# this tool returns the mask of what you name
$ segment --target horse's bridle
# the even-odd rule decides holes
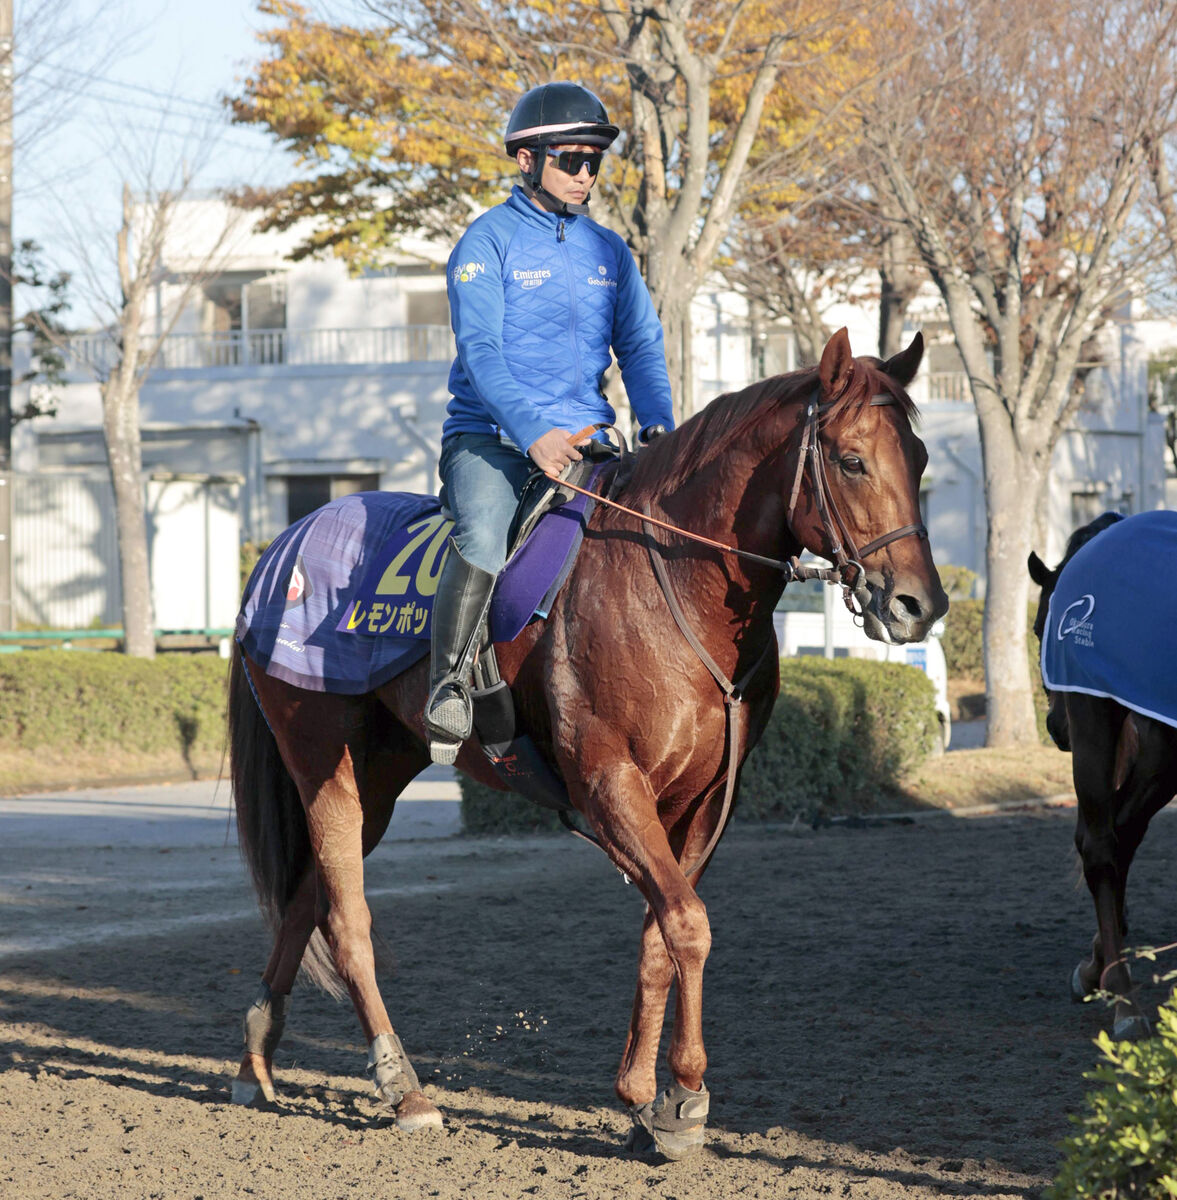
[[[921,522],[907,524],[878,537],[861,547],[856,547],[849,530],[834,501],[820,448],[819,427],[821,414],[831,408],[835,401],[820,404],[815,398],[809,402],[803,422],[802,440],[785,520],[791,529],[806,465],[810,467],[815,505],[831,547],[830,555],[836,570],[824,576],[836,575],[843,587],[847,605],[854,611],[850,601],[851,594],[863,611],[869,602],[862,559],[891,543],[909,535],[927,539],[927,527]],[[878,407],[898,403],[892,394],[882,393],[871,397],[870,406]]]
[[[648,502],[643,505],[644,512],[639,513],[606,496],[598,495],[546,471],[548,478],[562,487],[589,496],[598,502],[638,518],[647,526],[653,525],[686,538],[781,571],[787,583],[814,579],[841,584],[847,608],[859,616],[870,602],[862,559],[891,543],[909,535],[927,539],[927,528],[922,522],[907,524],[878,537],[861,547],[856,546],[833,498],[821,453],[819,436],[820,416],[831,408],[836,401],[820,404],[815,396],[809,403],[803,420],[802,439],[785,521],[791,528],[806,465],[810,466],[816,507],[831,548],[832,569],[803,565],[796,556],[783,560],[761,555],[694,533],[653,517]],[[877,407],[898,403],[893,395],[882,393],[871,397],[870,406]],[[607,426],[594,425],[572,435],[569,440],[575,443]],[[852,598],[860,607],[854,608]]]

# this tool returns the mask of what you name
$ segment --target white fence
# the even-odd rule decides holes
[[[121,596],[113,491],[105,474],[9,475],[12,485],[12,574],[14,627],[66,629],[122,625]],[[168,630],[232,627],[239,600],[239,480],[216,477],[177,477],[162,475],[146,480],[149,554],[156,628]]]
[[[441,362],[452,360],[455,347],[449,326],[425,326],[292,330],[280,329],[254,330],[204,334],[173,333],[163,340],[154,370],[200,370],[219,367],[324,365],[386,363]],[[67,361],[105,374],[117,363],[119,348],[112,334],[81,334],[70,339],[66,353]]]

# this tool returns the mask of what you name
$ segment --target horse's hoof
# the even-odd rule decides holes
[[[1151,1026],[1146,1017],[1139,1015],[1116,1020],[1113,1025],[1112,1036],[1114,1040],[1120,1041],[1129,1040],[1133,1041],[1145,1039],[1151,1037]]]
[[[1081,973],[1083,964],[1079,963],[1075,968],[1070,979],[1070,993],[1072,1001],[1076,1003],[1084,1002],[1094,989],[1088,989],[1084,986]]]
[[[231,1087],[231,1102],[236,1105],[249,1106],[257,1102],[259,1095],[271,1103],[275,1102],[276,1094],[272,1085],[264,1082],[260,1083],[234,1078]]]
[[[709,1110],[709,1094],[705,1087],[694,1093],[677,1082],[652,1103],[632,1107],[629,1112],[634,1123],[626,1142],[626,1150],[643,1159],[660,1158],[671,1161],[679,1161],[697,1152],[704,1145],[706,1121]]]
[[[658,1157],[659,1151],[652,1132],[643,1125],[639,1124],[635,1114],[635,1122],[628,1134],[623,1148],[635,1157],[648,1160]],[[647,1105],[642,1108],[651,1107]]]
[[[443,1120],[440,1110],[420,1091],[413,1091],[406,1094],[396,1107],[396,1125],[402,1131],[409,1133],[428,1128],[442,1128]]]
[[[256,1103],[259,1093],[272,1104],[277,1099],[268,1063],[259,1055],[248,1052],[243,1058],[237,1075],[232,1082],[232,1103],[240,1105],[250,1105]]]

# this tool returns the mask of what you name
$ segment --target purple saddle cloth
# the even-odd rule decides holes
[[[1177,726],[1177,674],[1174,665],[1171,597],[1177,584],[1177,511],[1149,511],[1125,518],[1101,531],[1074,554],[1061,572],[1051,599],[1041,647],[1043,683],[1052,691],[1079,692],[1113,699],[1126,707],[1167,724]]]
[[[250,577],[236,624],[236,636],[246,653],[269,674],[307,690],[347,694],[365,694],[407,669],[429,652],[433,597],[451,524],[442,514],[436,497],[409,493],[361,492],[333,501],[288,527],[266,550]],[[496,642],[512,641],[535,615],[546,616],[573,564],[592,502],[578,494],[571,501],[546,513],[498,578],[490,613],[491,637]]]

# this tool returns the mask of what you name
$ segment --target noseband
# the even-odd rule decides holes
[[[820,414],[832,407],[833,401],[818,405],[815,399],[809,403],[805,416],[796,472],[785,520],[791,529],[806,465],[810,467],[815,505],[831,547],[830,555],[844,589],[848,608],[851,594],[863,610],[870,601],[862,559],[891,543],[909,535],[925,539],[929,536],[923,522],[907,524],[878,537],[860,547],[856,547],[849,529],[839,511],[833,497],[820,448],[819,429]],[[879,394],[871,398],[869,406],[880,407],[897,403],[891,394]]]

